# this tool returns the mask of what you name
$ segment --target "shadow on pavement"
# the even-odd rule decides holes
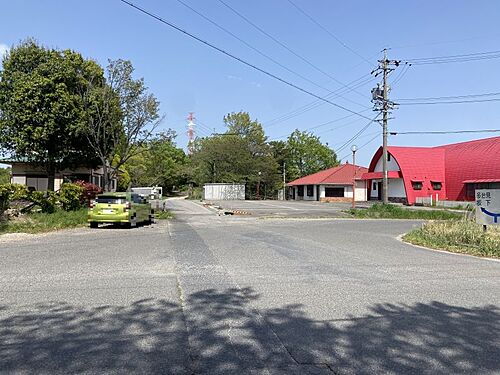
[[[210,289],[187,296],[185,303],[188,312],[185,316],[178,305],[160,299],[149,299],[138,301],[127,306],[104,306],[89,308],[58,302],[31,305],[22,310],[0,305],[0,372],[72,373],[79,372],[131,372],[177,374],[184,373],[248,373],[249,369],[267,366],[279,373],[292,373],[284,368],[290,363],[308,365],[327,372],[366,374],[370,373],[487,374],[500,372],[500,309],[495,306],[465,308],[436,302],[412,305],[378,304],[371,307],[371,313],[364,316],[331,321],[315,321],[308,317],[301,305],[288,305],[280,308],[256,311],[249,304],[260,297],[249,288],[220,291]],[[283,349],[269,350],[264,338],[272,336]]]

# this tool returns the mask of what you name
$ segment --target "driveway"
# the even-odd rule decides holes
[[[294,217],[298,218],[311,217],[321,217],[325,218],[332,217],[346,217],[343,211],[351,208],[351,203],[342,202],[330,203],[315,201],[290,201],[268,200],[237,200],[229,201],[213,201],[207,202],[213,205],[221,207],[225,210],[230,210],[241,211],[257,217]],[[357,205],[366,207],[370,205],[370,202],[357,203]]]
[[[192,202],[173,199],[169,204],[176,214],[176,220],[131,230],[105,229],[94,231],[82,229],[0,242],[0,368],[5,372],[67,373],[84,372],[195,374],[371,374],[375,373],[404,374],[500,374],[500,262],[425,250],[401,243],[395,237],[420,223],[407,221],[307,220],[263,220],[252,217],[217,216],[211,211]]]

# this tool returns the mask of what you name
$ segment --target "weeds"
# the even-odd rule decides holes
[[[366,209],[351,209],[347,212],[357,218],[369,218],[392,219],[412,219],[435,220],[444,220],[459,219],[462,215],[458,213],[444,210],[439,210],[409,209],[389,204],[375,204]]]
[[[87,225],[87,208],[74,211],[69,211],[57,210],[53,213],[34,213],[20,216],[14,219],[7,221],[0,222],[0,234],[7,233],[36,233],[45,232],[62,229],[83,226]]]
[[[403,237],[404,240],[413,244],[456,252],[482,256],[495,257],[500,257],[500,228],[491,226],[484,232],[482,226],[470,220],[459,220],[461,221],[431,222],[425,224],[421,227],[410,232]]]

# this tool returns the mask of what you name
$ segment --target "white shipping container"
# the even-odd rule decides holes
[[[245,200],[245,184],[227,183],[210,183],[204,185],[203,190],[203,196],[204,200]]]

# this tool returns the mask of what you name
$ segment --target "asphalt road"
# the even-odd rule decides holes
[[[233,210],[242,211],[256,217],[294,217],[298,218],[311,217],[320,217],[324,218],[333,217],[343,217],[348,216],[342,211],[351,208],[351,203],[344,202],[328,203],[313,201],[289,201],[267,200],[237,200],[229,201],[209,201],[212,205],[220,207],[226,210]],[[369,202],[358,203],[358,206],[362,205],[366,207],[372,203]]]
[[[82,229],[33,237],[0,238],[0,373],[132,373],[195,374],[374,374],[500,374],[500,262],[425,250],[401,243],[396,237],[419,223],[404,221],[305,220],[271,220],[248,217],[217,216],[207,209],[188,201],[177,200],[168,202],[176,215],[176,220],[130,230],[109,228],[96,230]]]

